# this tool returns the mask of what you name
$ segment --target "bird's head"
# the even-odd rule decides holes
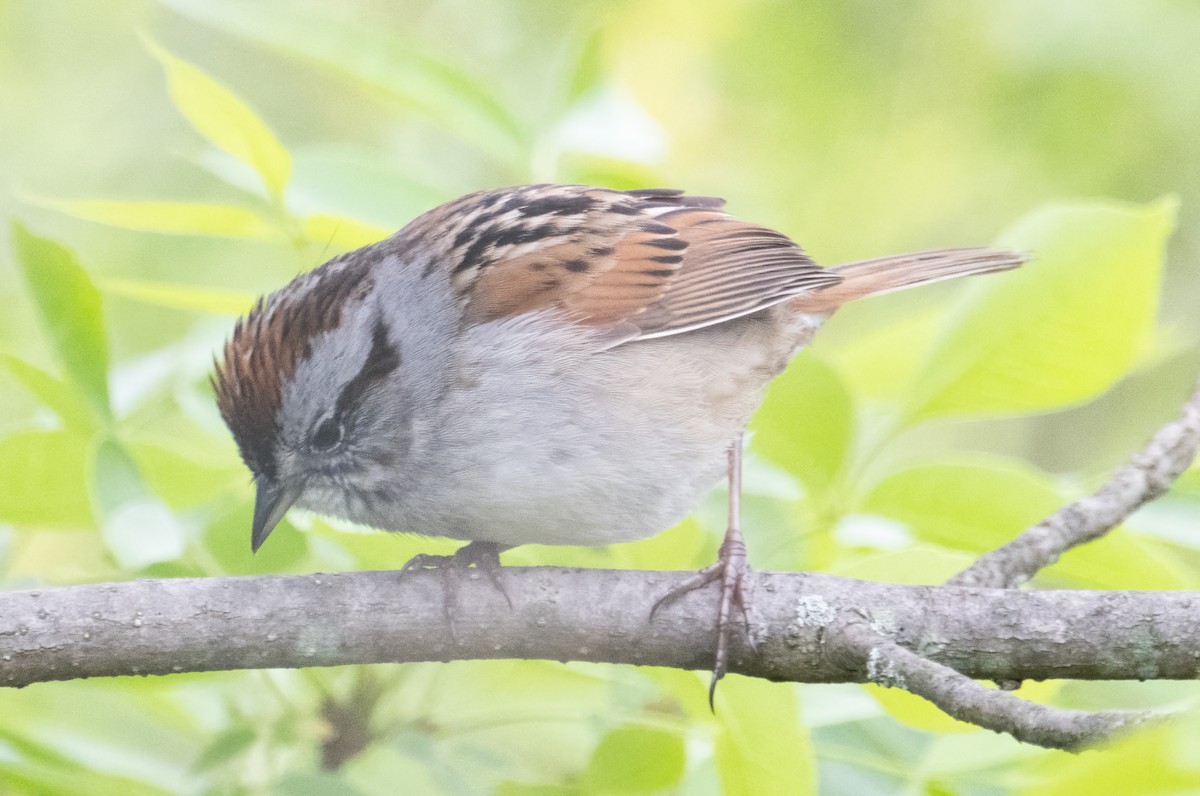
[[[366,513],[354,504],[372,500],[372,470],[387,469],[396,455],[387,426],[395,424],[383,395],[385,382],[399,369],[400,355],[374,293],[370,248],[336,258],[260,301],[237,324],[212,381],[221,415],[230,429],[257,486],[251,547],[256,552],[289,508],[295,504],[343,516]]]

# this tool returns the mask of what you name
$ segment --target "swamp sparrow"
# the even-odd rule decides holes
[[[470,540],[452,557],[419,556],[410,565],[452,568],[476,564],[495,574],[499,551],[521,544],[599,545],[645,538],[680,521],[725,471],[730,477],[730,522],[719,560],[658,602],[716,580],[720,585],[714,684],[725,672],[731,608],[746,609],[740,586],[747,567],[736,515],[742,432],[766,387],[836,308],[851,300],[960,276],[1012,269],[1023,261],[1016,253],[984,248],[940,250],[821,268],[784,234],[726,215],[722,200],[663,189],[621,191],[581,186],[535,185],[474,193],[429,211],[384,241],[338,256],[261,300],[236,326],[214,380],[219,407],[255,480],[257,492],[251,541],[255,551],[292,504],[378,528]]]

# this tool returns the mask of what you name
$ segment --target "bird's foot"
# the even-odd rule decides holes
[[[716,624],[717,636],[713,672],[709,690],[709,702],[712,709],[717,684],[728,672],[729,644],[733,623],[732,615],[735,607],[739,613],[746,642],[750,649],[758,654],[751,630],[748,613],[748,600],[744,589],[747,576],[750,572],[745,546],[738,529],[731,529],[720,548],[718,559],[716,563],[697,572],[656,601],[650,612],[650,620],[660,608],[687,593],[717,581],[720,585]]]
[[[449,555],[417,554],[400,568],[401,573],[417,570],[428,569],[438,570],[442,576],[445,616],[452,636],[457,641],[456,619],[457,611],[457,593],[462,573],[472,566],[487,574],[496,590],[504,597],[510,609],[514,606],[501,578],[499,555],[507,546],[491,542],[473,541]]]

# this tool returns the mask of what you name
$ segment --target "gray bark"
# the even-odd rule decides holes
[[[690,573],[507,567],[500,574],[514,605],[511,610],[487,577],[473,573],[458,584],[457,639],[448,630],[439,572],[390,572],[157,580],[0,593],[0,685],[12,686],[85,677],[453,659],[532,658],[593,661],[703,669],[712,665],[715,588],[685,595],[647,621],[651,603]],[[881,584],[813,573],[754,572],[751,576],[751,625],[757,656],[735,635],[731,670],[747,675],[799,682],[862,682],[869,679],[866,659],[848,659],[830,637],[843,622],[865,620],[882,636],[923,657],[976,679],[1194,679],[1200,671],[1200,594],[1188,592],[1023,591]]]

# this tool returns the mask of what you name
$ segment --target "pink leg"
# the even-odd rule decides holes
[[[717,682],[727,674],[730,636],[732,628],[731,617],[735,604],[745,624],[747,641],[753,649],[753,640],[750,636],[744,589],[744,580],[749,571],[745,545],[740,529],[740,503],[742,448],[742,435],[740,433],[728,451],[728,480],[729,486],[727,530],[716,563],[698,572],[673,589],[657,601],[650,612],[651,620],[659,608],[685,594],[716,581],[720,583],[720,594],[717,608],[716,627],[717,634],[713,674],[709,691],[709,699],[711,708]]]

